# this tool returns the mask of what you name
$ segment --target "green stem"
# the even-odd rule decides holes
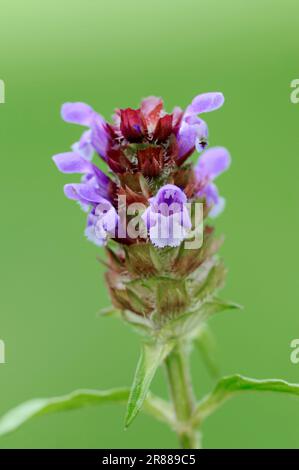
[[[196,404],[191,381],[189,366],[189,353],[187,344],[178,344],[166,358],[165,362],[170,392],[176,415],[177,425],[177,429],[176,429],[181,446],[186,449],[196,449],[200,448],[200,436],[192,423],[192,419]]]

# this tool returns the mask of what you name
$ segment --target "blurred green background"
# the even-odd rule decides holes
[[[63,183],[77,180],[58,173],[50,156],[67,149],[81,135],[81,128],[63,123],[58,112],[64,101],[86,101],[108,118],[115,107],[137,106],[140,98],[153,94],[164,97],[168,111],[175,105],[186,106],[197,93],[222,90],[226,98],[225,107],[205,117],[210,129],[210,144],[228,146],[234,160],[231,170],[217,181],[227,200],[227,209],[217,221],[217,230],[226,234],[226,241],[222,253],[229,270],[228,282],[222,296],[242,303],[246,309],[240,313],[228,312],[213,319],[211,325],[218,342],[218,355],[224,375],[237,372],[259,378],[279,377],[299,383],[299,366],[290,362],[290,341],[299,336],[298,237],[299,233],[298,154],[299,106],[290,102],[290,81],[299,77],[298,46],[299,7],[297,0],[199,0],[153,0],[149,2],[133,0],[64,0],[38,1],[2,0],[0,39],[1,61],[0,78],[6,82],[6,103],[0,105],[1,199],[1,261],[0,336],[6,343],[6,365],[0,365],[1,400],[0,413],[28,398],[63,394],[79,387],[102,388],[130,384],[139,352],[139,338],[118,320],[96,318],[97,311],[110,303],[103,281],[103,270],[96,260],[98,249],[83,238],[85,217],[76,205],[63,196]],[[15,433],[0,440],[0,447],[92,448],[160,448],[177,446],[176,437],[162,424],[140,415],[128,431],[123,431],[124,407],[113,405],[55,415],[34,420]],[[299,448],[299,400],[288,396],[261,395],[242,395],[226,404],[204,424],[203,446],[210,448]],[[191,362],[198,396],[210,389],[213,384],[194,351]],[[167,395],[162,370],[153,384],[156,392]]]

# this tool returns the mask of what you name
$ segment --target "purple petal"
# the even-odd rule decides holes
[[[177,138],[178,140],[179,154],[179,158],[180,158],[189,153],[194,148],[197,141],[207,141],[208,135],[208,129],[206,123],[201,119],[196,116],[188,116],[183,119]]]
[[[84,158],[89,161],[91,161],[94,153],[94,149],[91,143],[91,130],[86,130],[82,135],[79,141],[73,144],[72,146],[72,150]]]
[[[94,205],[99,203],[107,197],[107,192],[106,188],[102,188],[96,184],[86,183],[73,183],[71,184],[66,184],[64,187],[64,192],[67,198],[73,200],[79,201],[83,206],[90,205]]]
[[[64,187],[64,193],[67,198],[73,200],[77,201],[82,209],[86,212],[89,210],[91,203],[87,200],[81,197],[78,192],[77,188],[79,184],[66,184]]]
[[[109,199],[109,196],[110,180],[101,170],[97,169],[96,168],[97,172],[94,176],[87,178],[83,182],[87,183],[95,188],[99,195],[105,199]],[[87,175],[90,176],[92,175]]]
[[[156,214],[156,223],[150,228],[149,233],[151,242],[157,247],[162,248],[167,246],[174,247],[179,246],[184,239],[185,239],[187,234],[185,228],[181,224],[181,218],[180,214],[174,214],[173,216],[167,217],[161,214]]]
[[[225,207],[225,199],[219,195],[218,189],[214,183],[210,183],[202,190],[197,194],[201,197],[205,197],[206,199],[207,206],[211,208],[209,212],[209,217],[214,218],[218,216],[224,209]]]
[[[90,184],[79,184],[77,185],[76,186],[76,190],[81,200],[87,201],[91,203],[100,203],[103,199],[98,189],[94,185]]]
[[[184,206],[182,211],[181,213],[181,217],[180,222],[185,229],[190,230],[191,230],[192,226],[192,224],[190,216],[190,212],[186,206]]]
[[[217,186],[213,183],[210,183],[206,185],[206,187],[201,191],[200,191],[199,195],[205,197],[208,206],[211,206],[215,204],[218,204],[219,200],[219,194]]]
[[[99,195],[106,197],[108,196],[109,185],[110,181],[109,177],[104,173],[97,167],[77,154],[73,152],[66,153],[60,154],[54,156],[53,159],[56,165],[61,172],[66,173],[83,173],[84,175],[82,179],[81,187],[88,184],[88,186],[96,189]],[[69,189],[70,193],[68,194],[73,194],[73,190],[72,188],[76,187],[76,191],[78,191],[78,185],[72,185]],[[79,199],[77,198],[71,197],[68,195],[66,196],[72,199]],[[91,201],[97,202],[97,200],[87,198]]]
[[[100,203],[96,208],[95,214],[98,215],[99,219],[100,220],[103,227],[107,232],[107,233],[111,235],[115,235],[115,230],[117,226],[118,220],[119,222],[119,217],[115,209],[111,204],[109,201],[105,200]]]
[[[88,205],[98,203],[103,199],[102,197],[96,189],[90,185],[86,184],[78,183],[72,184],[66,184],[64,187],[64,192],[67,198],[72,200],[76,200],[85,205]]]
[[[79,200],[77,202],[80,208],[85,212],[89,212],[90,206],[88,203],[83,202]]]
[[[87,152],[87,156],[88,160],[92,151],[92,145],[101,157],[105,158],[109,139],[108,133],[106,129],[106,123],[103,117],[97,113],[89,106],[84,103],[78,102],[74,103],[66,103],[62,106],[61,113],[63,119],[68,122],[84,125],[91,128],[91,132],[83,135],[79,143],[75,143],[75,150],[79,150],[80,155],[82,151]]]
[[[109,201],[102,199],[100,203],[96,208],[94,212],[90,213],[88,217],[86,231],[85,229],[85,234],[87,238],[98,246],[102,246],[106,243],[108,236],[114,236],[117,225],[119,218],[114,207],[113,207]]]
[[[106,242],[107,238],[107,234],[105,230],[103,229],[101,234],[99,227],[96,231],[96,227],[95,223],[91,222],[90,215],[89,215],[86,228],[84,233],[88,240],[97,245],[98,246],[104,246]]]
[[[61,111],[61,115],[63,119],[67,122],[78,124],[90,127],[93,121],[95,113],[93,109],[88,105],[84,103],[80,102],[75,102],[73,103],[69,102],[62,105]]]
[[[215,204],[212,208],[209,213],[209,217],[214,218],[216,218],[219,214],[223,212],[224,208],[225,208],[226,202],[225,198],[221,197],[219,197],[217,204]]]
[[[104,187],[107,191],[107,187],[111,181],[109,177],[102,171],[97,167],[95,165],[93,168],[94,174],[96,178],[97,182],[98,185],[104,189]]]
[[[54,162],[59,170],[63,173],[82,173],[93,172],[93,165],[85,159],[79,155],[73,152],[68,152],[64,153],[58,154],[52,157]]]
[[[179,133],[177,138],[178,144],[178,157],[180,158],[192,151],[193,148],[194,150],[196,138],[196,131],[194,127],[190,126],[185,126]]]
[[[67,198],[72,200],[76,200],[79,201],[80,199],[76,190],[76,188],[77,184],[66,184],[64,187],[64,193]],[[81,200],[80,202],[82,202]]]
[[[106,159],[107,155],[107,150],[109,143],[109,136],[104,119],[99,116],[98,116],[94,123],[93,123],[91,131],[91,142],[94,148],[99,155],[104,159]]]
[[[165,185],[159,190],[154,199],[155,204],[159,205],[165,203],[169,206],[172,204],[177,204],[182,205],[187,202],[187,198],[184,192],[177,186],[170,184],[166,184],[168,185]]]
[[[205,112],[209,112],[215,110],[219,108],[223,105],[224,101],[224,97],[222,93],[218,92],[208,93],[201,94],[195,97],[192,102],[187,108],[185,113],[186,115],[199,114]]]
[[[213,148],[206,150],[199,158],[198,162],[195,167],[195,172],[199,180],[200,179],[205,179],[212,180],[216,178],[220,174],[226,170],[230,166],[231,158],[229,152],[225,148],[221,147],[213,147]]]

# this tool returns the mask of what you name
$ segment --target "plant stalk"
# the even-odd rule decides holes
[[[172,351],[167,357],[165,361],[167,375],[171,398],[174,406],[177,424],[176,431],[182,448],[187,449],[200,449],[200,435],[192,423],[192,419],[196,404],[191,379],[189,364],[189,344],[183,343],[178,343]]]

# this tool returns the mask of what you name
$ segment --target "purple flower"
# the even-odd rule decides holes
[[[210,217],[216,217],[224,209],[225,203],[225,199],[219,196],[218,190],[216,186],[213,182],[214,179],[227,169],[230,165],[231,160],[229,152],[224,147],[214,147],[204,152],[200,157],[194,169],[197,180],[200,188],[197,194],[200,197],[205,197],[207,205],[211,208],[209,213]]]
[[[196,144],[203,150],[207,144],[208,130],[206,123],[196,115],[206,112],[209,112],[220,108],[224,102],[224,98],[222,93],[216,92],[214,93],[209,93],[201,94],[195,97],[190,105],[186,109],[183,115],[177,138],[178,139],[179,157],[184,160],[193,152]]]
[[[213,92],[211,93],[206,93],[198,95],[194,98],[191,104],[186,108],[185,115],[197,115],[205,112],[209,112],[215,110],[219,108],[223,105],[224,101],[224,97],[222,93],[218,92]]]
[[[83,174],[81,183],[71,184],[65,184],[64,189],[65,195],[70,199],[79,201],[84,209],[87,209],[89,205],[95,205],[99,203],[102,198],[109,198],[109,185],[110,181],[109,177],[89,161],[81,156],[74,152],[66,152],[68,153],[63,153],[53,156],[54,161],[59,170],[63,173],[79,173]]]
[[[159,190],[155,197],[149,198],[150,205],[143,214],[142,218],[149,232],[150,239],[154,245],[160,248],[168,246],[174,247],[179,245],[187,237],[187,231],[191,229],[191,222],[189,213],[186,206],[187,198],[184,192],[178,187],[168,183]]]
[[[87,226],[85,230],[85,234],[87,239],[99,246],[103,246],[108,240],[109,236],[113,237],[115,234],[119,220],[119,217],[115,209],[110,202],[102,198],[98,205],[92,210],[88,216],[87,222]]]
[[[73,103],[66,103],[62,106],[61,115],[66,122],[78,124],[89,127],[90,131],[86,138],[86,133],[84,133],[79,142],[88,140],[88,145],[96,150],[97,153],[104,159],[106,159],[109,142],[110,137],[106,122],[103,117],[94,111],[91,107],[84,103],[78,102]]]
[[[62,117],[66,122],[78,124],[89,127],[91,126],[97,114],[94,111],[90,106],[81,102],[77,102],[73,103],[69,102],[62,105],[61,112]]]
[[[208,134],[208,128],[206,123],[201,119],[196,116],[186,116],[182,121],[177,138],[178,140],[178,156],[179,160],[185,160],[194,150],[196,143],[200,144],[202,151],[207,144]]]

